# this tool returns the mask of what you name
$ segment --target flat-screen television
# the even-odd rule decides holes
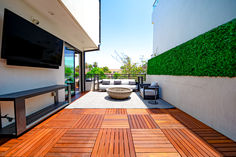
[[[19,16],[7,9],[5,9],[4,14],[3,32],[2,41],[2,46],[1,57],[7,60],[7,64],[9,65],[30,66],[34,67],[53,68],[59,68],[60,65],[61,67],[62,57],[63,45],[63,41],[55,36],[44,30],[32,23]]]

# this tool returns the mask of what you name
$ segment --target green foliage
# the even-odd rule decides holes
[[[65,66],[65,73],[66,83],[73,81],[72,82],[74,81],[73,72],[74,74],[73,67]]]
[[[98,67],[98,63],[96,62],[94,62],[93,65],[93,67]]]
[[[98,76],[99,74],[100,79],[102,79],[106,78],[106,77],[102,68],[96,67],[94,67],[88,72],[87,73],[88,76],[92,77],[97,74]]]
[[[79,76],[79,72],[75,72],[75,77],[78,78]]]
[[[148,69],[147,73],[150,75],[178,75],[201,76],[217,76],[236,77],[236,19],[233,20],[214,29],[201,35],[166,52],[158,56],[153,58],[148,61]]]
[[[147,62],[144,57],[145,56],[141,56],[140,60],[141,62],[140,64],[136,63],[134,63],[132,62],[130,57],[129,56],[124,54],[125,53],[120,53],[116,51],[115,52],[116,57],[114,56],[112,57],[122,64],[123,65],[119,68],[122,70],[122,74],[145,74],[146,72],[147,66]]]
[[[78,64],[75,68],[75,71],[79,73],[80,69]]]
[[[65,66],[65,76],[69,76],[73,74],[73,68],[68,66]]]
[[[111,72],[107,66],[106,66],[102,68],[105,74],[106,73],[111,73]]]
[[[120,76],[120,74],[116,72],[115,72],[113,76],[115,78],[113,79],[118,79]]]

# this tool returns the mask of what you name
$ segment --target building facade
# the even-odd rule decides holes
[[[72,48],[74,52],[78,53],[80,56],[80,75],[81,85],[85,84],[84,78],[85,68],[85,53],[88,51],[98,50],[100,43],[100,1],[98,0],[44,0],[0,0],[0,48],[2,45],[2,37],[4,18],[4,9],[7,9],[13,12],[19,16],[32,23],[36,24],[36,26],[50,33],[63,41],[65,46]],[[6,59],[0,58],[0,95],[37,88],[59,84],[65,84],[65,74],[64,51],[63,47],[63,52],[62,63],[59,69],[54,69],[34,67],[20,66],[8,65]],[[46,94],[27,99],[26,100],[26,115],[29,115],[53,103],[53,97],[51,93]],[[0,102],[2,115],[8,114],[10,117],[14,117],[13,108],[13,102]],[[60,91],[59,96],[59,101],[65,101],[65,91]],[[9,124],[6,119],[2,119],[2,125],[5,126]]]
[[[161,88],[161,98],[175,105],[182,110],[208,125],[232,139],[236,141],[236,113],[236,81],[235,77],[220,77],[198,76],[185,76],[163,75],[157,75],[153,74],[151,75],[147,75],[148,82],[157,81]],[[154,2],[152,18],[153,28],[153,52],[159,54],[163,53],[196,37],[236,18],[236,1],[232,0],[196,0],[198,1],[192,0],[158,0]]]

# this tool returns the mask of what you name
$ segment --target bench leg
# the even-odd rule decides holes
[[[26,120],[25,105],[25,99],[15,99],[14,103],[15,113],[15,126],[16,134],[17,136],[24,132],[26,129]]]

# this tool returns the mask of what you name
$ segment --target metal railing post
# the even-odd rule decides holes
[[[94,74],[93,83],[93,91],[95,91],[95,86],[96,76]]]
[[[68,85],[68,102],[70,105],[71,101],[71,85]]]
[[[99,75],[97,75],[97,90],[99,90]]]

